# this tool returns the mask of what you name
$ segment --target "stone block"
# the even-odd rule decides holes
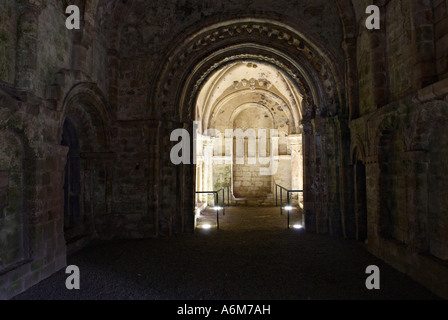
[[[36,271],[24,276],[24,286],[25,288],[29,288],[37,284],[40,280],[40,272],[38,271]]]
[[[9,187],[9,171],[0,171],[0,190],[5,189]]]
[[[448,34],[448,16],[446,16],[443,18],[435,24],[435,31],[434,29],[435,40],[437,41],[443,37],[444,36]]]
[[[6,297],[9,298],[14,296],[24,291],[24,283],[23,279],[19,279],[10,283],[6,289]]]
[[[436,41],[436,59],[439,59],[443,57],[446,57],[448,53],[448,33],[443,35],[442,34],[441,38]]]
[[[436,95],[440,97],[444,96],[444,95],[448,94],[448,79],[444,79],[440,81],[435,83],[433,86],[433,90]],[[448,59],[446,59],[447,60],[448,62]]]

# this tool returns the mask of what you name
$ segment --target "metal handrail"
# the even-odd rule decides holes
[[[219,194],[222,190],[223,193],[222,200],[223,207],[222,205],[223,212],[223,216],[225,216],[225,191],[226,187],[228,189],[227,193],[228,203],[228,207],[230,207],[230,185],[227,186],[222,188],[216,191],[195,191],[196,194],[213,194],[215,198],[217,218],[217,229],[219,229],[219,208],[220,210],[219,203]]]
[[[276,184],[275,188],[276,196],[276,206],[278,206],[278,190],[280,187],[280,214],[283,215],[283,190],[285,190],[287,194],[287,202],[286,206],[289,207],[290,207],[290,194],[293,193],[302,193],[305,191],[301,190],[289,190],[285,188],[280,185]],[[288,230],[290,227],[290,210],[287,210],[288,213],[287,218]]]
[[[228,186],[223,187],[223,189],[227,189],[227,206],[230,207],[230,184],[226,185]]]

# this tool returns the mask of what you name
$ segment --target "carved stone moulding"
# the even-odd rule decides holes
[[[221,23],[205,28],[194,34],[187,35],[167,54],[167,58],[160,70],[157,83],[149,99],[151,108],[149,117],[163,118],[167,117],[183,121],[189,121],[192,117],[193,106],[197,93],[204,82],[212,73],[225,65],[236,61],[249,59],[272,64],[285,72],[297,85],[298,90],[303,94],[305,101],[310,101],[306,105],[317,107],[315,113],[319,116],[336,114],[343,99],[341,93],[344,92],[343,82],[338,79],[343,73],[329,53],[323,50],[316,44],[305,38],[302,34],[279,22],[253,19],[242,19]]]

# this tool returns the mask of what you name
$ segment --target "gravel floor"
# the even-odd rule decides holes
[[[129,241],[97,242],[91,244],[86,248],[68,257],[68,264],[79,266],[81,274],[81,289],[69,291],[65,286],[67,276],[63,270],[18,296],[16,300],[167,300],[289,300],[296,299],[315,300],[342,299],[346,300],[369,299],[438,299],[408,277],[395,270],[368,253],[362,244],[343,239],[337,239],[322,235],[307,234],[303,230],[287,229],[286,216],[280,216],[279,208],[227,208],[225,217],[220,216],[220,229],[216,230],[216,213],[207,211],[198,221],[198,225],[213,224],[210,230],[198,229],[195,233],[164,238]],[[381,271],[381,290],[368,291],[365,286],[366,276],[365,271],[368,265],[377,265]],[[300,223],[300,219],[293,213],[290,224]]]

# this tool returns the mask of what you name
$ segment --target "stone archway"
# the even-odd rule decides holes
[[[195,106],[201,89],[209,78],[217,71],[233,63],[250,60],[256,63],[269,63],[280,69],[296,86],[303,98],[301,129],[303,133],[304,175],[304,195],[305,227],[312,232],[340,234],[340,203],[346,195],[341,192],[345,182],[340,177],[349,165],[349,144],[341,144],[337,138],[348,131],[347,121],[348,111],[344,96],[344,82],[339,79],[344,72],[331,53],[309,33],[301,32],[281,22],[258,18],[243,18],[210,25],[180,37],[180,41],[173,45],[167,54],[166,62],[162,64],[157,79],[159,79],[149,98],[148,117],[160,119],[162,126],[168,128],[174,124],[189,131],[193,137],[193,121],[195,117]],[[177,202],[169,200],[177,186],[168,187],[160,193],[159,206],[159,216],[163,219],[179,209],[174,205],[181,202],[182,222],[188,224],[194,225],[194,184],[196,175],[194,167],[185,165],[180,172],[181,191]],[[325,177],[327,173],[331,175],[332,186],[331,201],[327,201],[327,186]],[[169,153],[161,152],[160,161],[169,161]],[[330,229],[329,223],[330,211],[334,223]],[[327,171],[327,165],[332,166],[332,170]],[[326,154],[332,155],[327,159]]]
[[[96,86],[89,83],[81,83],[72,88],[63,102],[58,138],[61,145],[67,148],[67,153],[64,178],[64,230],[68,253],[74,252],[88,243],[95,233],[101,237],[105,235],[101,232],[105,217],[110,213],[112,204],[112,163],[114,154],[109,152],[110,134],[107,128],[109,121],[104,98]]]
[[[81,184],[80,147],[79,134],[73,119],[68,118],[64,121],[61,145],[68,147],[67,161],[66,163],[64,177],[64,231],[66,242],[69,243],[74,241],[78,238],[84,236],[86,230],[86,226],[84,220],[84,214],[81,209]]]
[[[363,242],[367,240],[367,201],[366,178],[366,167],[362,157],[357,150],[355,154],[354,165],[354,188],[355,192],[354,199],[355,222],[356,228],[356,240]]]
[[[303,98],[295,84],[277,67],[269,63],[250,60],[242,60],[230,63],[215,71],[202,86],[195,107],[195,121],[200,124],[204,131],[197,147],[197,169],[200,173],[201,180],[197,180],[198,191],[205,191],[204,186],[213,186],[214,190],[230,185],[233,205],[256,205],[271,206],[275,204],[275,183],[290,189],[298,190],[302,183],[303,176],[302,171],[301,137],[302,105]],[[203,165],[209,173],[205,174]]]

